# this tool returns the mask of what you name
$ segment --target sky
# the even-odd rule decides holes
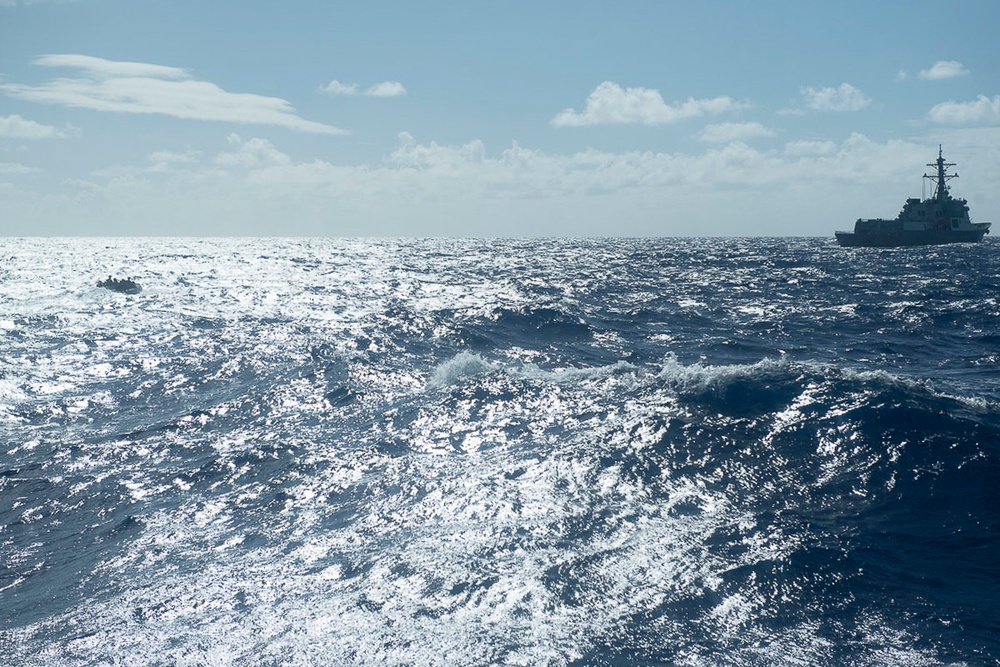
[[[0,236],[317,236],[492,237],[829,236],[861,217],[895,217],[907,197],[929,195],[922,177],[941,146],[961,178],[950,182],[953,194],[968,199],[974,222],[1000,220],[1000,4],[997,0],[907,1],[520,1],[331,2],[323,0],[0,0]]]

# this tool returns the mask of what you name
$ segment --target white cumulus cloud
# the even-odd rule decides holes
[[[656,125],[674,123],[684,119],[702,116],[708,114],[715,114],[747,108],[749,104],[737,102],[726,96],[697,100],[691,97],[685,102],[667,104],[657,90],[645,88],[623,88],[612,81],[604,81],[588,96],[582,113],[567,108],[555,116],[550,123],[557,127],[608,124],[633,124]]]
[[[16,99],[103,111],[166,115],[179,118],[277,126],[304,132],[336,135],[349,133],[343,129],[301,118],[287,101],[279,98],[243,93],[231,93],[210,82],[195,80],[184,69],[153,64],[113,61],[77,54],[57,54],[38,57],[34,64],[50,67],[66,67],[80,70],[78,78],[58,78],[39,85],[0,83],[0,91]]]
[[[775,133],[758,122],[752,122],[738,123],[727,122],[723,123],[706,125],[699,135],[699,139],[704,142],[718,144],[759,137],[773,137]]]
[[[922,70],[917,74],[919,78],[927,80],[935,80],[955,78],[968,75],[969,71],[958,61],[938,61],[933,66],[928,69]]]
[[[838,87],[813,88],[807,87],[800,89],[807,107],[817,111],[831,111],[842,112],[857,111],[867,106],[871,102],[861,90],[847,83],[843,83]]]
[[[406,94],[405,88],[401,83],[393,81],[387,81],[373,85],[365,91],[365,95],[379,97],[392,97],[401,96]]]
[[[57,128],[32,121],[15,114],[7,117],[0,116],[0,137],[23,139],[41,139],[59,137],[65,137],[65,132]]]
[[[359,90],[358,84],[345,84],[337,80],[333,80],[319,89],[323,92],[335,95],[354,95],[358,94]]]
[[[220,153],[215,160],[219,165],[243,168],[259,168],[267,166],[288,165],[291,161],[289,157],[274,147],[267,139],[255,138],[245,141],[236,134],[230,134],[228,138],[229,143],[237,150],[230,152]]]
[[[961,102],[949,101],[935,105],[928,113],[928,117],[934,122],[958,125],[991,125],[1000,124],[1000,95],[996,95],[991,98],[980,94],[976,100],[968,102]]]

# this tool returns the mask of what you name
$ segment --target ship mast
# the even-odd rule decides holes
[[[955,166],[956,163],[948,163],[943,159],[941,146],[939,143],[939,158],[933,163],[927,163],[928,166],[937,168],[937,175],[924,174],[924,178],[928,178],[936,183],[935,199],[942,202],[949,198],[949,193],[947,185],[947,181],[958,176],[958,174],[946,174],[947,167]]]

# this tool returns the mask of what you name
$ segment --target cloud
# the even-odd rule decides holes
[[[168,172],[179,168],[182,169],[190,165],[197,164],[200,160],[201,154],[193,149],[189,149],[184,152],[180,153],[169,151],[161,151],[155,152],[147,156],[147,160],[150,164],[146,171],[159,172]]]
[[[938,61],[930,69],[921,70],[918,74],[918,78],[926,80],[937,80],[954,78],[968,75],[969,71],[958,61]]]
[[[66,136],[64,131],[54,127],[41,124],[21,117],[17,114],[0,118],[0,137],[23,139],[33,139],[62,138]]]
[[[363,94],[367,96],[378,97],[392,97],[401,96],[406,94],[406,89],[401,83],[393,81],[385,81],[371,86],[364,90]],[[333,80],[329,83],[320,87],[321,92],[336,95],[352,96],[357,95],[361,92],[360,85],[355,83],[349,84],[342,83],[337,80]]]
[[[122,61],[111,61],[96,57],[77,54],[51,54],[40,56],[34,60],[34,64],[50,67],[65,67],[81,69],[103,78],[116,77],[152,77],[164,79],[184,79],[189,78],[187,71],[181,68],[151,64]]]
[[[784,151],[760,151],[739,142],[693,154],[635,151],[618,153],[589,149],[570,154],[553,154],[512,143],[492,155],[480,139],[454,145],[418,142],[409,132],[401,132],[396,148],[378,165],[342,166],[319,160],[297,163],[263,138],[244,140],[233,134],[228,138],[235,151],[220,153],[215,164],[250,170],[246,176],[272,194],[285,187],[289,193],[301,193],[303,187],[343,199],[398,198],[401,193],[445,201],[452,199],[525,199],[574,197],[678,188],[708,192],[721,188],[753,190],[759,186],[813,182],[828,190],[830,178],[864,184],[883,181],[886,173],[900,172],[905,177],[917,164],[922,165],[929,147],[899,141],[881,144],[856,133],[840,144],[829,141],[805,141],[786,144]]]
[[[782,108],[784,109],[779,109],[776,113],[781,116],[803,116],[807,113],[797,108]]]
[[[837,145],[832,141],[798,140],[800,141],[789,142],[785,144],[784,151],[787,155],[792,156],[829,155],[833,153],[837,150]]]
[[[365,95],[379,97],[393,97],[405,95],[406,91],[404,87],[401,83],[392,81],[381,82],[370,87],[365,91]]]
[[[738,123],[727,122],[707,125],[699,135],[699,139],[704,142],[718,144],[759,137],[773,137],[775,133],[758,122],[752,122]]]
[[[81,71],[80,78],[58,78],[40,85],[0,84],[0,91],[17,99],[87,109],[125,113],[160,114],[186,119],[218,121],[245,124],[271,125],[304,132],[334,135],[348,134],[347,130],[300,118],[288,102],[279,98],[243,93],[230,93],[211,83],[194,79],[183,69],[152,64],[114,61],[76,54],[57,54],[38,57],[34,64],[50,67],[70,67]]]
[[[840,112],[857,111],[867,106],[871,102],[859,89],[847,83],[842,83],[838,88],[829,87],[818,89],[810,87],[800,89],[807,107],[817,111],[833,111]]]
[[[190,149],[183,153],[179,153],[168,151],[160,151],[150,154],[147,158],[148,161],[156,163],[174,163],[187,164],[196,163],[200,156],[199,152]]]
[[[30,167],[17,163],[10,163],[0,162],[0,174],[4,174],[8,175],[15,174],[21,174],[32,173],[40,171],[38,168]]]
[[[959,102],[949,101],[935,105],[928,113],[928,118],[937,123],[957,125],[993,125],[1000,124],[1000,94],[990,98],[984,95],[979,95],[975,101],[967,102]]]
[[[189,162],[175,161],[172,169],[152,170],[148,162],[90,174],[87,180],[62,181],[56,195],[35,191],[37,178],[8,179],[7,193],[0,192],[0,209],[10,212],[8,234],[135,234],[135,219],[145,221],[140,233],[154,235],[451,236],[496,236],[831,235],[834,229],[852,224],[859,215],[895,215],[898,202],[911,193],[913,174],[937,152],[938,133],[923,144],[904,141],[877,142],[857,133],[842,141],[797,141],[763,151],[738,142],[690,153],[677,152],[584,150],[565,154],[534,149],[513,142],[490,151],[482,140],[446,145],[419,141],[405,132],[381,162],[351,165],[317,159],[295,160],[264,136],[245,139],[234,135],[220,153]],[[988,128],[967,139],[964,153],[982,155],[977,146],[997,144],[1000,128]],[[976,173],[985,193],[1000,163],[993,160]],[[663,216],[680,201],[697,201],[680,216]],[[975,210],[988,210],[991,202],[978,195]]]
[[[333,80],[320,88],[321,91],[327,93],[335,95],[355,95],[359,92],[359,88],[358,84],[343,84],[337,80]]]
[[[253,138],[245,142],[237,134],[230,134],[228,138],[229,143],[237,149],[233,152],[220,153],[215,160],[218,165],[250,169],[271,166],[287,165],[292,161],[288,156],[275,148],[267,139]]]
[[[550,122],[555,127],[575,127],[602,124],[633,124],[656,125],[674,123],[684,119],[748,108],[749,104],[736,102],[727,96],[698,100],[691,98],[681,103],[666,104],[657,90],[644,88],[623,88],[614,82],[606,81],[596,87],[586,100],[584,112],[580,113],[572,109],[566,109],[558,114]]]

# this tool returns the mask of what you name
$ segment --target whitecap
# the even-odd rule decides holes
[[[453,385],[463,378],[489,373],[497,368],[477,354],[468,352],[460,352],[434,369],[427,385],[432,388],[441,388]]]

